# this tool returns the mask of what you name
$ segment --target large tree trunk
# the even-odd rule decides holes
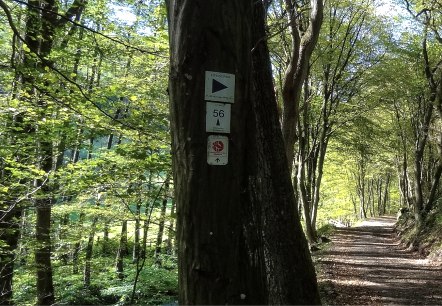
[[[267,44],[261,39],[266,36],[265,23],[265,12],[263,6],[255,1],[254,10],[253,44],[256,48],[252,55],[253,88],[252,93],[252,108],[255,113],[255,131],[251,130],[250,140],[256,135],[256,141],[257,155],[256,164],[252,163],[251,169],[258,169],[257,173],[252,170],[252,174],[256,174],[256,185],[249,185],[249,192],[252,196],[252,207],[261,207],[262,231],[259,235],[263,237],[264,257],[267,279],[266,284],[267,300],[269,304],[320,304],[320,300],[316,280],[316,276],[297,212],[287,159],[284,153],[284,141],[279,125],[279,120],[274,90],[271,66]]]
[[[179,268],[180,304],[307,304],[320,303],[314,271],[295,207],[291,182],[277,112],[268,52],[265,42],[264,9],[261,1],[216,1],[198,0],[194,1],[170,0],[168,4],[171,53],[170,92],[174,181],[178,217],[177,224]],[[207,149],[208,135],[205,130],[206,102],[204,98],[205,85],[205,71],[235,74],[235,93],[234,102],[231,106],[231,122],[227,165],[219,166],[209,165],[207,161]],[[255,3],[254,17],[251,11]],[[252,62],[251,49],[253,49],[253,67]]]

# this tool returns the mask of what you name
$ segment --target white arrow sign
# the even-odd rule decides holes
[[[235,75],[231,74],[218,72],[206,71],[205,74],[205,100],[215,101],[229,103],[234,103],[235,83]]]
[[[228,165],[228,143],[229,141],[227,136],[213,135],[208,136],[207,151],[207,163],[210,165]]]
[[[230,133],[231,104],[218,103],[210,102],[206,102],[206,132],[213,133]]]

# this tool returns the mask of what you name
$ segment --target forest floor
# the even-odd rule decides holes
[[[324,304],[331,305],[383,305],[387,304],[404,305],[442,305],[442,266],[423,258],[416,252],[409,251],[400,242],[394,231],[394,225],[397,220],[393,217],[382,217],[366,220],[359,227],[344,228],[338,228],[331,238],[332,242],[314,255],[317,265],[318,277]]]

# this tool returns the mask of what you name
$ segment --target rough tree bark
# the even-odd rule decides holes
[[[168,8],[171,54],[171,64],[169,89],[170,97],[175,200],[177,205],[177,231],[179,268],[180,304],[320,304],[315,275],[307,245],[296,210],[284,144],[280,129],[272,80],[270,63],[265,37],[265,14],[262,1],[245,1],[169,0]],[[223,166],[212,166],[207,163],[207,134],[205,130],[206,104],[204,99],[205,83],[205,71],[216,71],[235,75],[235,93],[234,102],[231,106],[231,124],[229,142],[228,164]]]
[[[255,1],[254,5],[253,42],[254,50],[252,58],[252,73],[253,77],[252,98],[252,106],[255,116],[255,130],[251,133],[256,135],[256,150],[259,155],[251,168],[258,169],[254,176],[256,184],[249,185],[249,192],[252,196],[252,207],[261,207],[260,215],[262,219],[260,226],[262,232],[258,235],[263,237],[264,260],[265,264],[267,300],[269,304],[320,304],[315,272],[313,266],[296,207],[294,195],[288,163],[284,153],[284,140],[280,129],[276,98],[274,91],[271,64],[267,45],[262,38],[266,36],[265,21],[265,11],[261,4]]]

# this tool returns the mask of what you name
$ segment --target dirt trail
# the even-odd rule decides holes
[[[404,305],[442,305],[442,267],[433,266],[427,260],[419,258],[418,254],[408,251],[401,246],[393,231],[393,227],[396,220],[390,217],[374,218],[364,222],[361,226],[352,228],[341,228],[331,237],[332,245],[326,250],[320,251],[314,256],[319,264],[318,269],[319,274],[318,280],[322,286],[326,304],[341,305],[383,305],[387,304]]]

